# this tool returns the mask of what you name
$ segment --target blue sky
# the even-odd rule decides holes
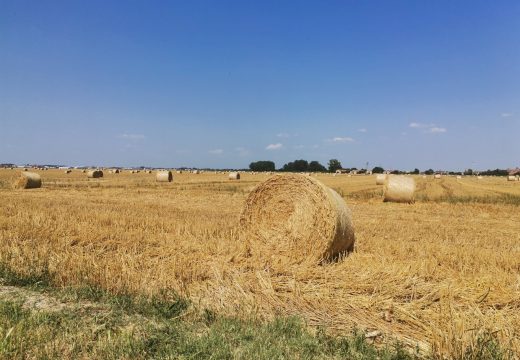
[[[0,2],[0,162],[149,166],[246,167],[253,160],[274,160],[279,168],[286,162],[301,158],[325,163],[331,158],[338,158],[345,167],[379,166],[404,169],[451,169],[520,166],[520,1],[279,1],[4,1]]]

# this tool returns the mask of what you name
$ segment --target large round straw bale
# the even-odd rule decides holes
[[[159,182],[169,182],[173,181],[173,176],[171,171],[160,171],[156,173],[156,181]]]
[[[24,172],[26,171],[22,172],[21,173],[20,177],[16,180],[14,184],[14,188],[19,189],[25,189],[40,188],[42,184],[41,177],[39,174],[31,172]]]
[[[385,182],[387,178],[387,175],[385,174],[377,174],[376,177],[376,185],[384,185]]]
[[[66,174],[68,174],[72,172],[72,170],[68,169],[63,172]]]
[[[414,179],[410,177],[402,176],[389,176],[385,183],[384,190],[384,202],[390,202],[413,203],[415,199],[414,198],[415,188],[416,188]]]
[[[511,181],[516,181],[516,177],[514,176],[508,176],[508,179],[506,180]]]
[[[103,171],[99,170],[91,170],[87,172],[87,177],[90,178],[99,178],[103,177]]]
[[[436,179],[441,179],[441,174],[435,174],[434,177]]]
[[[200,171],[198,170],[193,170],[193,174],[200,174]]]
[[[309,260],[316,263],[325,260],[330,260],[343,253],[353,250],[355,239],[350,210],[341,196],[314,178],[293,174],[286,175],[275,175],[257,186],[250,194],[241,215],[240,223],[247,240],[251,246],[251,251],[254,256],[271,258],[276,255],[298,262]]]
[[[236,172],[231,172],[228,177],[230,181],[231,180],[240,180],[240,173]]]

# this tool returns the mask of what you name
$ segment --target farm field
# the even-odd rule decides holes
[[[78,169],[67,175],[61,170],[35,171],[42,175],[42,189],[12,190],[10,184],[20,171],[0,168],[0,263],[11,271],[23,275],[48,274],[56,287],[93,285],[114,294],[129,293],[148,297],[172,291],[188,299],[196,307],[220,314],[269,321],[279,316],[300,316],[311,329],[323,328],[333,335],[348,335],[355,329],[365,332],[378,332],[376,342],[387,343],[397,340],[420,352],[460,358],[484,336],[494,334],[502,344],[520,354],[520,182],[508,182],[504,178],[444,177],[437,180],[416,176],[417,190],[415,204],[382,203],[382,186],[375,185],[375,176],[311,175],[340,193],[352,211],[356,240],[354,252],[337,262],[321,265],[307,263],[290,265],[260,261],[247,251],[239,226],[240,214],[249,192],[269,175],[242,173],[240,181],[229,181],[226,174],[175,174],[172,183],[156,183],[155,174],[107,173],[100,179],[88,179]]]

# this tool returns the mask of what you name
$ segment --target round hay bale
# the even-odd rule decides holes
[[[458,179],[462,179],[462,176],[461,175],[457,175],[456,178]]]
[[[156,181],[159,182],[169,182],[173,181],[173,176],[171,171],[158,171],[156,175]]]
[[[73,171],[69,169],[67,170],[65,170],[64,173],[67,174],[71,173]]]
[[[376,177],[376,185],[384,185],[385,182],[387,178],[387,175],[385,174],[377,174]]]
[[[99,170],[91,170],[87,172],[87,177],[90,178],[99,178],[103,177],[103,171]]]
[[[436,179],[441,179],[441,174],[435,174],[434,177]]]
[[[279,256],[298,262],[308,261],[319,262],[334,259],[339,255],[353,250],[355,239],[350,210],[341,196],[314,178],[293,174],[287,175],[275,175],[257,186],[248,197],[241,215],[240,223],[247,241],[251,244],[252,254],[259,257],[268,257]]]
[[[510,181],[516,181],[516,177],[514,176],[508,176],[507,180]]]
[[[236,172],[233,172],[229,173],[229,177],[228,175],[229,180],[240,180],[240,173]]]
[[[193,170],[193,174],[200,174],[200,171],[198,170]]]
[[[42,184],[41,177],[39,174],[31,172],[24,172],[26,171],[22,172],[19,178],[14,182],[13,187],[16,189],[27,189],[40,188]]]
[[[404,176],[390,176],[385,183],[384,190],[384,202],[413,203],[415,199],[414,196],[416,186],[415,185],[415,181],[413,178]]]

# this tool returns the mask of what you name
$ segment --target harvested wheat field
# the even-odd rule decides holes
[[[348,256],[319,265],[314,262],[294,262],[289,265],[255,256],[241,234],[240,217],[247,198],[255,186],[268,179],[270,175],[242,173],[240,182],[229,182],[227,174],[177,174],[173,183],[157,183],[154,174],[108,173],[101,179],[89,179],[78,170],[68,174],[55,170],[40,172],[44,187],[27,191],[12,191],[13,171],[0,169],[0,261],[18,273],[49,271],[56,286],[94,284],[115,293],[124,292],[152,295],[169,288],[190,299],[193,304],[223,314],[270,319],[279,315],[301,315],[312,329],[321,325],[334,334],[348,334],[354,329],[379,332],[377,341],[389,343],[397,339],[410,347],[448,357],[459,357],[485,333],[495,332],[501,341],[518,353],[520,348],[520,183],[501,178],[445,177],[439,179],[416,177],[415,204],[383,203],[381,186],[376,185],[375,176],[334,176],[325,174],[311,175],[333,189],[348,203],[355,232],[355,249]]]

